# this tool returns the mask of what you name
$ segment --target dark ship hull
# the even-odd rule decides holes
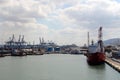
[[[93,65],[101,64],[104,63],[105,59],[105,54],[100,52],[95,52],[97,53],[92,53],[88,54],[90,53],[86,54],[87,58],[87,60],[88,64]]]

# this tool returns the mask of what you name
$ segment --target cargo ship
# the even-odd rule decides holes
[[[88,64],[90,64],[90,65],[97,65],[98,64],[104,63],[105,60],[105,53],[104,53],[103,41],[102,41],[102,27],[99,28],[99,30],[98,30],[98,41],[97,44],[94,44],[93,41],[93,40],[91,45],[88,44],[88,52],[85,54],[87,56],[87,62],[88,62]],[[89,34],[88,35],[89,35]],[[89,36],[88,36],[89,37]],[[89,40],[88,41],[89,41]],[[89,43],[89,42],[88,42]]]

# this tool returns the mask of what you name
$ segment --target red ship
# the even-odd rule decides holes
[[[88,62],[88,64],[91,64],[91,65],[97,65],[98,64],[104,63],[105,60],[105,53],[104,53],[103,41],[102,41],[102,27],[99,28],[99,30],[98,30],[98,42],[97,45],[95,45],[93,44],[93,40],[91,45],[88,44],[88,52],[86,53],[86,56],[87,56],[87,62]],[[89,35],[89,34],[88,34]],[[89,41],[89,40],[88,41]],[[88,43],[89,43],[89,42]]]

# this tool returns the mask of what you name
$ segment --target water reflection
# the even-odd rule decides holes
[[[50,55],[34,56],[30,56],[19,58],[21,57],[11,57],[1,58],[0,61],[0,80],[120,80],[120,78],[119,73],[106,64],[98,65],[94,66],[88,65],[86,61],[86,57],[82,55],[74,55],[52,54],[54,55]]]
[[[104,64],[96,65],[88,65],[89,70],[90,69],[99,70],[102,71],[100,70],[105,70],[105,66],[106,68],[105,62]]]

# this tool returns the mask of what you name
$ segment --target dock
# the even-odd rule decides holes
[[[106,63],[112,67],[119,72],[120,72],[120,62],[117,61],[111,58],[109,58],[107,57],[105,61]]]

